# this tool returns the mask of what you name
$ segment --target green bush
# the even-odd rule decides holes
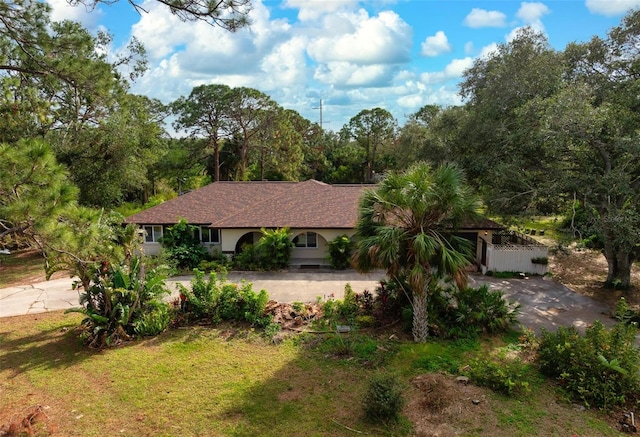
[[[363,398],[362,403],[366,419],[372,422],[381,424],[394,423],[398,421],[405,402],[403,395],[403,386],[395,376],[387,374],[378,374],[373,376],[369,383],[368,388]]]
[[[597,321],[581,335],[575,327],[561,327],[554,333],[543,331],[540,340],[538,360],[541,372],[558,380],[561,386],[568,394],[588,407],[594,407],[607,410],[617,405],[622,405],[636,397],[640,384],[639,374],[640,368],[640,354],[635,344],[636,328],[625,324],[618,324],[608,331],[601,322]]]
[[[284,269],[289,266],[291,255],[291,249],[293,246],[288,228],[269,230],[261,228],[262,236],[258,242],[254,245],[247,244],[243,246],[240,253],[235,255],[233,259],[233,267],[239,270],[252,271],[270,271]]]
[[[640,312],[632,309],[629,305],[624,297],[621,297],[616,304],[614,311],[614,318],[620,322],[627,324],[634,324],[637,328],[640,323]]]
[[[232,265],[234,269],[242,271],[259,271],[263,270],[261,260],[261,256],[257,246],[252,244],[244,244],[241,249],[240,253],[235,254],[232,261]]]
[[[291,257],[291,250],[293,243],[290,237],[289,229],[285,227],[280,229],[271,230],[262,228],[261,230],[262,236],[257,245],[257,249],[259,254],[261,269],[270,271],[284,269],[289,266]]]
[[[228,257],[224,254],[218,251],[214,251],[209,260],[203,260],[198,264],[197,268],[202,271],[206,272],[210,272],[225,273],[230,265],[230,261]]]
[[[134,325],[134,329],[137,334],[141,336],[155,336],[167,329],[171,321],[171,316],[168,305],[163,302],[158,302],[156,301],[146,307],[147,308],[135,322]]]
[[[530,384],[528,379],[532,369],[518,360],[510,362],[508,361],[494,361],[486,359],[474,359],[465,368],[464,375],[468,376],[476,385],[487,387],[494,391],[507,395],[522,395],[530,392]]]
[[[180,292],[185,298],[183,310],[191,321],[209,320],[214,323],[221,320],[247,322],[254,326],[265,327],[271,322],[271,317],[265,314],[266,305],[269,299],[266,291],[262,290],[258,293],[254,292],[251,283],[244,282],[240,285],[226,282],[226,277],[222,274],[211,273],[207,279],[202,271],[195,269],[190,288],[181,284],[177,285]]]
[[[183,218],[178,223],[168,228],[161,240],[161,244],[168,254],[170,259],[174,260],[178,269],[192,269],[199,265],[200,262],[208,257],[208,253],[206,249],[196,237],[195,231],[196,227],[188,224]]]
[[[346,235],[336,237],[334,240],[328,242],[328,256],[330,264],[333,269],[342,270],[349,268],[351,265],[351,257],[354,244],[352,240]]]
[[[515,303],[511,303],[505,300],[501,291],[491,290],[486,284],[478,288],[468,288],[461,290],[453,289],[453,298],[455,302],[454,316],[457,324],[471,325],[480,329],[484,332],[491,333],[504,332],[517,323],[517,318],[519,314],[521,306]]]
[[[161,315],[148,315],[162,307],[162,297],[170,293],[165,284],[165,277],[162,271],[154,270],[147,270],[143,277],[140,258],[134,257],[128,265],[118,266],[111,268],[106,264],[105,271],[96,271],[90,288],[80,295],[81,308],[72,308],[66,312],[79,312],[86,316],[81,323],[83,340],[91,347],[98,348],[115,345],[133,338],[138,332],[138,326],[149,325],[149,332],[159,329],[163,330],[167,325],[161,326],[163,319]],[[155,316],[159,320],[152,320]],[[150,327],[155,324],[155,328]]]

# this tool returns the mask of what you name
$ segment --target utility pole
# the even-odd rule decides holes
[[[320,102],[318,107],[314,107],[311,109],[319,109],[320,118],[319,121],[319,126],[322,128],[324,122],[323,119],[323,108],[322,99],[320,99]]]

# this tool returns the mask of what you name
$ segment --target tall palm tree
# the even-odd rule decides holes
[[[463,172],[456,165],[444,164],[434,169],[427,163],[417,163],[404,172],[388,174],[375,189],[367,190],[360,201],[358,222],[356,228],[357,247],[354,253],[354,266],[360,271],[370,271],[376,268],[385,269],[389,277],[410,288],[413,311],[413,326],[412,333],[416,342],[425,342],[428,335],[428,314],[427,307],[429,292],[440,278],[453,278],[459,287],[466,285],[466,268],[471,259],[469,242],[453,234],[463,220],[472,220],[478,216],[479,203],[466,182]]]

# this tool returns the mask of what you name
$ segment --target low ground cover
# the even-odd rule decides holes
[[[84,348],[74,331],[81,317],[76,314],[51,313],[0,319],[0,427],[25,420],[34,412],[33,435],[97,436],[110,435],[136,436],[349,435],[468,435],[521,436],[540,435],[619,436],[612,416],[585,410],[563,399],[552,384],[532,378],[527,396],[505,396],[467,381],[456,382],[456,369],[463,369],[474,357],[507,356],[519,343],[518,335],[484,337],[478,340],[441,341],[415,345],[403,331],[367,330],[345,334],[295,334],[275,343],[245,325],[225,324],[216,327],[200,326],[171,330],[151,339],[140,340],[99,352]],[[399,421],[387,425],[367,422],[362,402],[370,379],[381,372],[397,377],[404,388],[405,404]]]

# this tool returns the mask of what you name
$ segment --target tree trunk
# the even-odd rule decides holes
[[[615,247],[615,245],[612,241],[605,240],[604,249],[604,255],[607,261],[608,267],[608,272],[605,287],[626,290],[631,287],[631,269],[633,262],[633,256],[625,250]]]
[[[426,290],[422,290],[422,293],[413,293],[413,319],[412,334],[416,343],[425,343],[428,336],[428,310],[427,306],[428,300],[428,294]]]

